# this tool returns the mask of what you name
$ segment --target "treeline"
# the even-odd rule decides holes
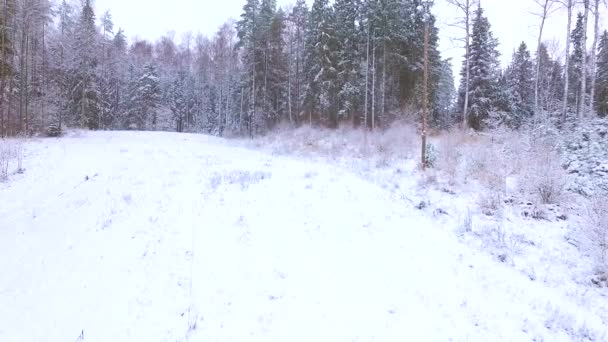
[[[579,84],[582,78],[597,78],[596,86],[586,88],[597,114],[605,115],[608,110],[608,33],[604,33],[598,45],[597,67],[590,73],[582,29],[582,15],[572,33],[573,50],[568,69],[561,65],[559,56],[547,46],[541,45],[534,60],[524,43],[515,53],[512,64],[503,70],[499,64],[498,44],[481,7],[476,7],[471,19],[471,27],[460,89],[456,92],[450,61],[442,58],[438,48],[438,32],[434,17],[427,18],[421,9],[433,3],[426,0],[335,0],[315,0],[310,8],[301,0],[288,8],[278,8],[275,0],[247,0],[238,21],[226,23],[212,36],[184,34],[178,43],[171,33],[154,42],[135,38],[130,44],[123,30],[116,29],[109,11],[97,17],[89,0],[52,5],[51,0],[0,0],[0,136],[39,132],[58,135],[65,126],[95,129],[173,130],[223,135],[227,134],[254,135],[268,131],[282,121],[297,125],[308,124],[335,127],[343,123],[372,128],[385,126],[405,115],[416,115],[423,101],[424,22],[430,19],[429,82],[430,124],[436,127],[448,127],[464,120],[476,130],[501,124],[518,127],[527,122],[557,117],[566,99],[567,108],[583,111]],[[534,69],[541,69],[537,81]],[[564,78],[570,79],[568,88],[564,84]]]

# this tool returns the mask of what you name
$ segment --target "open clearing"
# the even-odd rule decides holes
[[[272,154],[240,147],[229,141],[198,135],[120,132],[84,133],[60,139],[28,141],[24,175],[12,175],[10,183],[0,184],[0,341],[275,341],[606,341],[606,327],[603,319],[585,303],[566,296],[562,290],[531,279],[503,263],[458,241],[454,233],[456,218],[438,219],[395,198],[394,194],[352,170],[327,162]],[[405,192],[416,183],[417,172],[411,163],[401,170]]]

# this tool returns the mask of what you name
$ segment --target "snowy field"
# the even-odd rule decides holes
[[[463,217],[455,208],[466,207],[468,198],[420,189],[424,182],[413,162],[399,161],[399,167],[362,167],[360,162],[270,153],[270,149],[199,135],[120,132],[80,133],[59,139],[35,139],[25,144],[24,174],[13,174],[0,188],[0,341],[326,341],[608,341],[607,290],[577,282],[576,272],[584,272],[586,259],[565,241],[552,244],[551,232],[562,237],[564,226],[550,225],[528,236],[535,244],[524,244],[506,263],[476,244],[478,240],[457,234]],[[417,206],[421,197],[443,204],[447,214]],[[528,222],[513,218],[506,226],[524,230]],[[535,267],[534,275],[524,272],[531,265]]]

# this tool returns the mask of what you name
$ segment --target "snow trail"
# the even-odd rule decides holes
[[[605,323],[582,305],[561,297],[560,293],[458,243],[453,233],[454,223],[436,220],[349,170],[321,162],[268,154],[232,146],[229,142],[205,136],[162,133],[100,132],[56,140],[41,140],[28,143],[27,173],[0,187],[0,309],[0,341],[73,341],[84,331],[84,341],[383,341],[406,340],[439,341],[562,341],[583,340],[585,334],[598,341],[607,337]],[[415,179],[411,170],[402,177]]]

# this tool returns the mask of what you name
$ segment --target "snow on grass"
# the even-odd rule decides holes
[[[24,173],[0,187],[0,308],[0,341],[72,341],[82,334],[84,341],[374,341],[414,340],[435,341],[599,341],[606,340],[605,298],[597,291],[569,281],[565,285],[558,282],[571,276],[551,273],[570,271],[551,259],[537,261],[551,267],[537,271],[536,281],[519,270],[517,255],[504,263],[476,246],[472,234],[484,231],[477,211],[473,208],[471,233],[459,239],[457,232],[463,217],[457,210],[470,206],[471,193],[450,194],[422,179],[413,161],[407,159],[410,149],[391,144],[393,137],[370,136],[371,151],[352,143],[352,138],[366,138],[358,133],[337,143],[331,136],[306,142],[306,157],[296,155],[297,140],[284,139],[284,143],[294,145],[274,154],[282,141],[257,140],[261,150],[245,148],[241,144],[198,135],[160,133],[98,132],[58,139],[28,141]],[[566,251],[574,263],[582,259],[576,252]],[[526,250],[522,256],[551,256]],[[503,226],[504,230],[529,221],[522,220]],[[342,148],[349,148],[361,154],[354,157]],[[412,135],[398,138],[415,144]],[[330,162],[318,150],[331,152]]]

